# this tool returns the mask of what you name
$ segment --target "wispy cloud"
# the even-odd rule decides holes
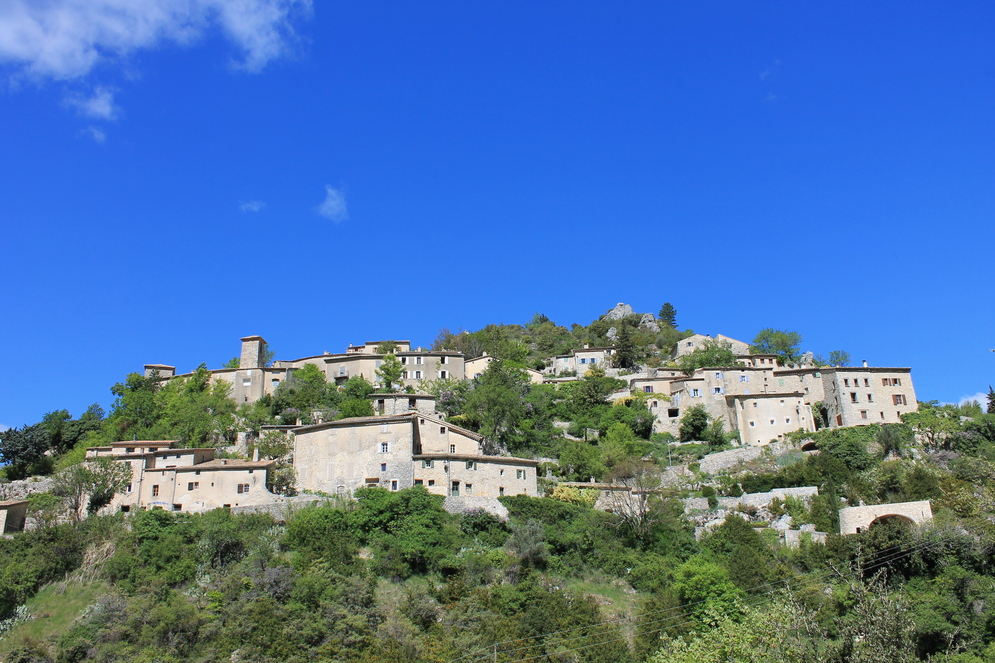
[[[771,81],[776,80],[779,74],[781,66],[781,60],[775,60],[775,62],[760,72],[759,77],[761,81]]]
[[[96,127],[89,126],[80,133],[87,134],[91,136],[95,142],[99,144],[104,142],[106,138],[105,132]]]
[[[89,118],[108,121],[116,119],[119,113],[119,109],[114,102],[114,89],[99,86],[94,89],[92,96],[72,95],[66,98],[66,103],[75,108],[82,115]]]
[[[168,43],[189,45],[213,28],[219,29],[239,51],[233,62],[236,67],[250,71],[258,71],[271,61],[287,54],[298,39],[293,26],[294,19],[311,15],[311,0],[63,0],[7,0],[0,4],[0,62],[14,65],[31,77],[68,80],[87,76],[98,64],[126,58],[137,51],[154,49]]]
[[[243,212],[258,212],[264,208],[266,204],[262,201],[257,201],[253,200],[253,201],[242,202],[240,205],[240,210]]]
[[[10,427],[4,424],[0,423],[0,432],[8,430]]]
[[[316,213],[337,223],[349,218],[344,194],[340,189],[335,188],[330,185],[325,185],[326,194],[326,198],[320,205],[315,208]]]
[[[957,405],[963,405],[975,401],[981,405],[983,410],[987,407],[987,402],[988,392],[980,392],[973,395],[964,396],[958,401]]]

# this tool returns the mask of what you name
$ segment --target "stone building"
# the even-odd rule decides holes
[[[513,457],[486,455],[482,449],[482,436],[420,412],[345,419],[295,428],[294,460],[299,489],[346,495],[363,486],[379,486],[395,491],[421,484],[431,493],[447,496],[498,497],[504,495],[537,495],[537,461]]]
[[[162,508],[166,510],[200,512],[216,508],[265,504],[275,501],[275,497],[267,488],[267,476],[276,461],[253,461],[234,459],[215,459],[215,448],[181,449],[173,448],[174,441],[128,441],[87,449],[86,458],[110,457],[131,467],[132,481],[123,492],[116,495],[107,510],[132,511],[138,509]]]
[[[0,534],[10,534],[22,531],[25,525],[28,502],[27,500],[8,500],[4,501],[0,501]]]
[[[327,353],[291,360],[274,360],[271,366],[264,366],[265,339],[257,335],[241,338],[241,349],[238,368],[215,369],[210,371],[212,381],[224,381],[230,384],[232,398],[239,404],[255,402],[265,395],[274,393],[281,382],[291,377],[293,372],[309,364],[317,366],[324,374],[327,382],[340,384],[354,376],[361,376],[375,385],[378,380],[376,373],[386,355],[377,353],[376,349],[382,343],[394,343],[395,355],[404,367],[401,381],[403,386],[418,388],[423,382],[448,378],[465,379],[464,358],[461,353],[448,351],[430,351],[419,348],[412,350],[409,341],[370,342],[357,346],[350,346],[345,353],[333,354]],[[175,375],[175,367],[164,364],[145,364],[145,375],[157,374],[160,378],[187,377],[192,374]]]
[[[485,352],[482,356],[465,360],[465,375],[466,379],[471,380],[482,375],[491,362],[496,361],[495,357],[489,355]],[[534,384],[541,384],[544,379],[543,374],[538,371],[530,369],[523,369],[528,376],[529,380]]]
[[[867,367],[866,363],[860,367],[835,367],[822,369],[823,387],[823,404],[830,427],[841,427],[871,424],[901,423],[901,414],[916,412],[918,406],[911,378],[911,368],[889,368]]]
[[[585,345],[584,347],[573,350],[569,353],[553,357],[548,366],[544,368],[543,373],[549,376],[556,376],[566,374],[574,374],[582,377],[590,368],[607,368],[610,362],[610,358],[615,349],[614,347],[592,347]]]

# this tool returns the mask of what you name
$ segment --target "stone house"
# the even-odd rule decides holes
[[[704,346],[706,341],[716,341],[729,343],[731,351],[736,355],[749,355],[749,344],[720,334],[713,338],[709,335],[695,334],[678,342],[671,354],[671,359],[675,360],[687,355]]]
[[[911,368],[888,368],[868,367],[866,363],[860,367],[825,367],[821,369],[824,393],[822,400],[830,427],[840,427],[871,424],[900,423],[902,414],[918,411],[918,406],[911,378]]]
[[[482,375],[486,369],[496,358],[485,353],[479,357],[469,359],[464,362],[466,379],[471,380]],[[541,384],[544,378],[541,372],[531,369],[523,369],[526,373],[530,381],[534,384]]]
[[[0,501],[0,534],[11,534],[17,532],[23,531],[26,519],[27,508],[29,503],[27,500],[8,500],[4,501]]]
[[[504,495],[538,495],[535,460],[483,454],[482,436],[420,412],[344,419],[295,428],[294,460],[300,489],[345,495],[363,486],[379,486],[395,491],[422,484],[430,493],[448,496],[498,497]]]
[[[123,492],[116,495],[107,510],[132,511],[138,509],[162,508],[166,510],[200,512],[216,508],[273,503],[276,498],[267,488],[268,471],[275,465],[275,461],[252,461],[236,459],[216,459],[214,448],[190,449],[173,448],[174,441],[133,441],[115,443],[109,446],[88,448],[86,458],[110,457],[131,467],[132,481]]]
[[[591,347],[585,344],[584,348],[573,349],[570,353],[553,357],[548,366],[544,368],[543,373],[549,376],[563,375],[565,373],[574,373],[581,378],[590,368],[607,368],[610,363],[610,358],[615,349],[613,346],[603,347]]]

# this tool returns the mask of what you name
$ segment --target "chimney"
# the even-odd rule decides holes
[[[864,367],[868,367],[868,363],[866,359],[862,361],[863,368]]]
[[[242,344],[241,349],[239,368],[244,369],[262,368],[262,362],[263,349],[266,343],[264,339],[260,336],[249,336],[240,339]]]

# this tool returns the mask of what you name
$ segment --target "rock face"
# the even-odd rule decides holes
[[[630,305],[622,303],[618,303],[613,309],[603,316],[603,319],[610,320],[620,320],[625,318],[634,314],[635,313]]]
[[[660,329],[655,317],[652,313],[647,313],[642,315],[639,326],[655,333],[659,333]]]
[[[606,336],[609,341],[613,342],[617,340],[618,333],[616,327],[612,327],[606,332]]]

